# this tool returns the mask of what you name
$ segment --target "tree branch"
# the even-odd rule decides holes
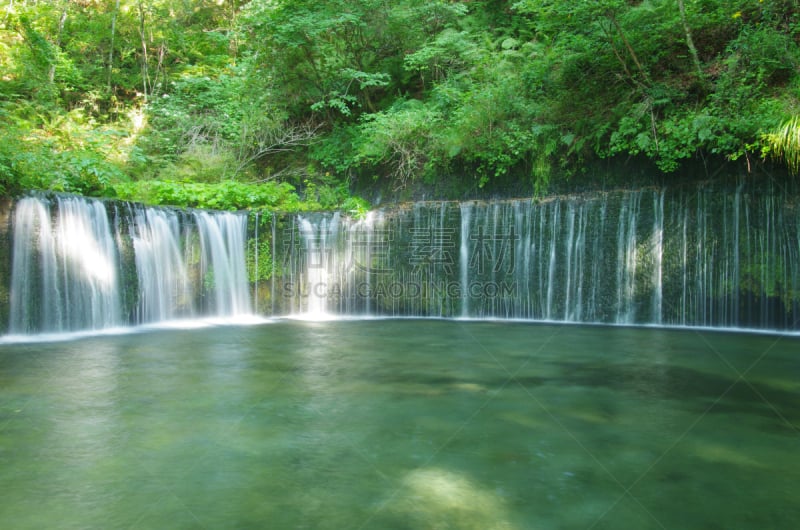
[[[242,133],[236,173],[241,171],[249,164],[274,154],[294,151],[298,148],[308,146],[316,140],[318,131],[322,125],[309,122],[301,124],[280,128],[267,127],[251,132],[245,127]]]

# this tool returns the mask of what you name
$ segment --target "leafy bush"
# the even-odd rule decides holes
[[[226,210],[258,209],[295,210],[299,208],[300,202],[292,186],[287,184],[267,183],[260,185],[246,184],[233,181],[226,181],[213,184],[183,181],[150,180],[118,185],[116,189],[118,198],[144,202],[149,204],[181,207]]]
[[[150,180],[119,184],[114,188],[119,199],[142,202],[155,205],[165,205],[179,207],[224,210],[260,210],[290,212],[334,209],[346,206],[352,209],[354,200],[363,205],[362,200],[351,197],[342,189],[337,191],[333,201],[322,203],[315,197],[309,197],[307,192],[306,200],[301,200],[294,187],[284,182],[247,183],[232,181],[226,181],[215,183],[204,183],[185,181]]]
[[[356,161],[362,165],[377,165],[384,168],[394,187],[401,188],[415,178],[423,175],[432,148],[431,141],[435,128],[441,125],[441,120],[436,110],[416,100],[402,101],[397,103],[386,111],[369,115],[361,126],[357,147]]]

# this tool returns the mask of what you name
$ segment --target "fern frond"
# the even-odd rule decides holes
[[[800,116],[795,116],[785,122],[780,128],[773,132],[766,134],[763,138],[769,149],[769,152],[772,157],[783,161],[791,173],[797,175],[800,171]]]

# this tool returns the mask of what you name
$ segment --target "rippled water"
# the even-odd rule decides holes
[[[800,341],[797,337],[660,329],[424,320],[286,321],[243,327],[148,331],[59,342],[0,345],[0,528],[195,528],[362,529],[793,528],[800,519]]]

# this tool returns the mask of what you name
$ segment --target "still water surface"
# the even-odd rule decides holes
[[[0,529],[64,528],[487,529],[735,529],[794,528],[800,517],[800,338],[704,331],[487,322],[392,320],[315,322],[285,320],[256,326],[150,331],[58,342],[0,345]]]

